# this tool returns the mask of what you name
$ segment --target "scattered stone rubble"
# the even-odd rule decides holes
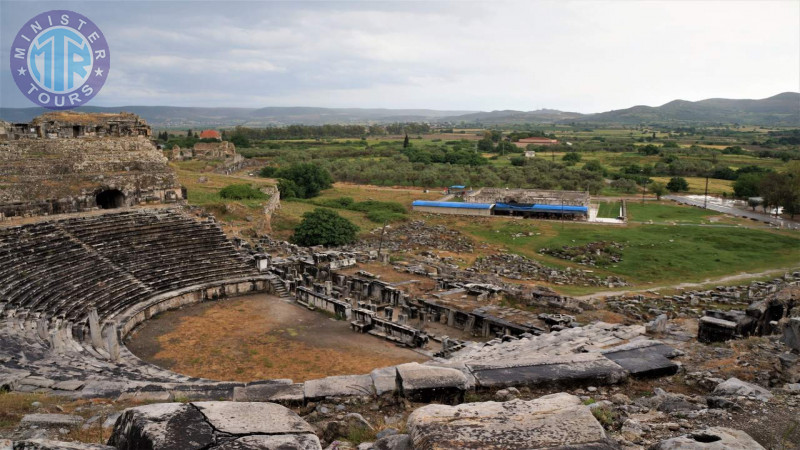
[[[394,252],[424,248],[457,253],[473,253],[475,242],[461,233],[441,225],[429,225],[422,221],[412,221],[394,226],[387,226],[383,236],[382,249]],[[379,228],[370,233],[376,237],[366,244],[369,248],[377,248],[383,228]]]
[[[573,270],[569,267],[563,270],[547,267],[536,261],[521,255],[504,253],[478,258],[472,268],[477,271],[493,273],[506,278],[517,280],[528,280],[545,281],[559,285],[601,286],[608,287],[616,287],[627,286],[626,282],[619,277],[611,276],[602,278],[594,275],[590,272],[579,270]]]
[[[599,241],[580,246],[564,246],[560,249],[556,249],[544,248],[540,249],[540,253],[575,262],[579,264],[590,266],[605,266],[618,263],[622,261],[622,251],[624,247],[621,243],[613,242]]]
[[[664,296],[654,292],[645,294],[606,297],[606,308],[610,310],[627,316],[638,321],[649,321],[661,314],[668,314],[671,318],[682,317],[688,317],[699,318],[703,316],[706,309],[717,309],[722,306],[729,310],[744,310],[754,301],[760,300],[785,288],[800,283],[800,272],[796,272],[768,281],[759,281],[744,285],[728,286],[717,286],[713,289],[703,290],[685,290],[679,294]]]
[[[700,318],[698,338],[701,342],[716,342],[745,337],[752,335],[766,335],[780,332],[785,326],[790,341],[794,341],[790,322],[794,316],[800,317],[800,285],[790,285],[762,299],[755,301],[748,306],[746,310],[706,310],[704,316]]]

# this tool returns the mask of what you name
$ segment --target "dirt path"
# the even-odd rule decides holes
[[[249,381],[276,378],[290,378],[297,382],[334,375],[369,373],[372,369],[413,361],[422,362],[428,360],[425,356],[376,337],[351,331],[349,322],[334,320],[319,312],[314,312],[272,296],[258,294],[223,301],[202,303],[162,314],[146,322],[126,344],[131,351],[144,360],[186,375],[221,380]]]
[[[742,281],[774,275],[778,275],[792,271],[800,270],[800,267],[788,267],[753,273],[749,273],[745,272],[712,279],[707,279],[701,282],[691,282],[668,285],[656,286],[637,289],[633,289],[614,291],[606,291],[575,297],[580,300],[586,300],[602,298],[613,296],[619,296],[627,294],[670,289],[686,289],[699,288],[711,284],[723,284],[731,282]]]

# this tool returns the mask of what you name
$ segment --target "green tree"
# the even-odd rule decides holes
[[[762,173],[743,173],[738,176],[737,180],[733,183],[734,196],[740,198],[759,197],[759,187],[764,176]]]
[[[191,129],[189,129],[187,133],[187,137],[191,138],[192,136],[193,138],[193,133]]]
[[[250,148],[250,141],[245,135],[241,134],[235,134],[230,137],[229,141],[234,144],[238,148]]]
[[[273,166],[265,166],[259,171],[259,175],[260,177],[269,178],[273,177],[276,173],[278,169],[279,168],[277,168]]]
[[[486,153],[494,151],[494,144],[491,138],[491,136],[487,136],[482,139],[478,142],[477,147],[480,152]]]
[[[292,198],[305,198],[305,191],[293,181],[288,179],[280,179],[278,182],[278,188],[281,198],[287,199]]]
[[[332,187],[333,179],[327,170],[314,163],[297,163],[285,168],[279,169],[275,175],[278,179],[290,180],[296,185],[291,187],[294,192],[294,197],[301,198],[311,198],[319,195],[320,191]],[[282,197],[285,194],[281,192]]]
[[[597,160],[590,160],[584,164],[583,169],[588,171],[595,172],[602,174],[606,174],[606,171],[602,164]]]
[[[504,155],[507,153],[518,153],[519,149],[513,143],[506,141],[502,141],[497,144],[496,151],[502,155]]]
[[[667,192],[667,188],[665,184],[658,182],[654,182],[650,184],[650,191],[656,196],[657,200],[660,200],[663,195]]]
[[[689,187],[688,183],[686,179],[682,177],[672,177],[668,183],[667,183],[666,187],[669,191],[674,192],[688,191]]]
[[[291,240],[295,244],[306,246],[324,245],[325,246],[336,246],[349,244],[355,242],[359,228],[347,219],[341,216],[334,211],[328,209],[318,208],[313,211],[305,213],[302,221],[295,230]]]
[[[580,153],[574,152],[567,152],[562,158],[563,161],[568,165],[574,165],[578,162],[581,161],[581,157]]]
[[[410,143],[409,138],[407,133],[406,132],[405,137],[403,143],[403,147],[404,149],[409,147],[410,145]]]

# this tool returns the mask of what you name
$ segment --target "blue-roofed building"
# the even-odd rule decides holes
[[[588,216],[589,210],[588,206],[563,205],[543,204],[525,204],[503,203],[497,202],[494,208],[494,214],[499,215],[513,215],[527,217],[542,217],[555,216],[584,217]]]
[[[416,200],[412,202],[412,210],[416,211],[440,214],[468,215],[475,216],[491,216],[494,204],[480,203],[450,202]]]

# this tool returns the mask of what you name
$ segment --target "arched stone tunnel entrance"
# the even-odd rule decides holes
[[[124,194],[120,191],[116,189],[110,189],[108,190],[104,190],[100,192],[96,195],[96,203],[99,208],[104,209],[111,209],[118,208],[124,206],[125,202],[125,198]]]

